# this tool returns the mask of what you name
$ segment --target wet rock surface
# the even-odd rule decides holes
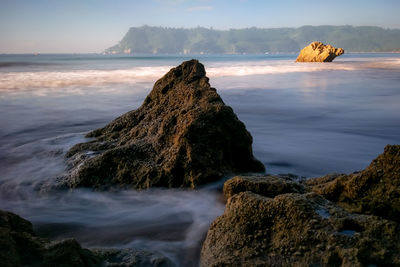
[[[134,249],[91,249],[91,251],[103,261],[101,266],[112,267],[124,267],[128,266],[141,267],[146,267],[150,266],[155,267],[170,267],[177,266],[173,263],[166,257],[153,252],[143,251],[138,250]]]
[[[224,186],[224,195],[228,198],[225,212],[212,223],[202,248],[201,259],[201,266],[400,266],[400,229],[398,212],[399,194],[400,147],[387,145],[383,154],[377,157],[368,168],[361,172],[349,175],[331,175],[306,181],[297,182],[290,177],[272,176],[239,176],[227,181]]]
[[[305,190],[304,186],[294,181],[291,176],[286,176],[282,175],[278,176],[274,175],[267,175],[265,176],[236,176],[229,180],[224,183],[223,192],[225,198],[227,199],[235,194],[246,191],[250,191],[267,197],[274,197],[274,196],[286,193],[303,193]]]
[[[375,158],[366,169],[358,173],[347,175],[327,175],[323,177],[308,180],[306,183],[315,192],[323,196],[327,199],[337,203],[344,208],[351,212],[375,215],[400,222],[400,145],[387,145],[384,150],[384,153]]]
[[[100,266],[101,260],[95,256],[92,252],[86,249],[82,249],[78,242],[73,239],[68,239],[60,241],[52,241],[36,236],[32,229],[32,225],[29,221],[25,220],[17,215],[10,212],[0,211],[0,258],[1,266],[7,267],[16,266]]]
[[[342,55],[345,51],[341,48],[336,48],[330,45],[324,45],[323,43],[319,42],[312,42],[312,43],[301,50],[298,57],[297,56],[296,62],[329,62],[333,61],[336,57]]]
[[[226,174],[264,171],[264,165],[254,158],[252,151],[252,137],[230,107],[225,104],[214,88],[210,87],[204,66],[196,60],[190,60],[183,63],[179,66],[170,70],[165,76],[158,80],[140,108],[126,113],[103,128],[95,130],[86,135],[94,140],[76,145],[67,154],[71,168],[69,176],[61,181],[69,187],[88,187],[101,188],[113,185],[126,185],[136,188],[163,187],[193,187],[220,179]]]
[[[132,249],[109,249],[105,248],[87,249],[82,248],[76,240],[72,239],[66,239],[58,241],[53,241],[37,236],[32,229],[32,224],[28,221],[13,213],[0,210],[0,265],[5,267],[24,266],[63,266],[67,267],[71,266],[105,266],[124,267],[128,266],[143,267],[147,266],[158,267],[168,267],[177,266],[168,258],[155,252]]]
[[[299,194],[293,193],[284,194],[269,198],[247,191],[235,195],[229,199],[224,214],[216,219],[212,224],[209,230],[201,252],[201,266],[367,266],[371,264],[378,266],[398,266],[400,262],[400,227],[396,222],[369,215],[359,215],[351,214],[314,193]]]

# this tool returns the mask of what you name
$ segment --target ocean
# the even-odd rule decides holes
[[[331,63],[295,63],[295,54],[243,55],[184,55],[146,56],[83,54],[59,55],[0,55],[0,209],[12,211],[30,220],[39,234],[54,239],[74,237],[85,247],[106,247],[147,249],[167,256],[181,266],[197,266],[202,241],[211,222],[224,211],[224,203],[219,189],[223,181],[194,190],[176,189],[153,189],[145,191],[126,190],[107,192],[93,191],[86,189],[48,193],[40,191],[41,185],[56,180],[66,169],[65,154],[74,144],[85,141],[84,133],[103,126],[121,114],[139,107],[157,79],[182,61],[197,58],[204,64],[211,84],[244,123],[253,137],[253,150],[256,157],[264,163],[269,174],[290,173],[306,178],[320,176],[330,173],[350,173],[364,169],[383,149],[386,144],[400,144],[400,54],[344,54]]]

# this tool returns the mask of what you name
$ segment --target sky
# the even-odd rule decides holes
[[[142,25],[191,28],[199,26],[217,29],[222,29],[256,27],[262,28],[299,27],[305,25],[338,25],[371,26],[400,29],[400,0],[337,0],[331,1],[307,0],[131,0],[0,0],[0,53],[99,53],[121,40],[130,27],[137,27]]]

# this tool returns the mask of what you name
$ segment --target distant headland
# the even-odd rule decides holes
[[[304,26],[297,28],[258,28],[254,27],[242,29],[216,30],[209,28],[198,27],[189,29],[181,28],[154,27],[145,25],[140,27],[131,27],[119,43],[105,50],[105,54],[257,54],[280,53],[297,53],[305,46],[315,39],[325,43],[329,43],[337,47],[343,47],[349,52],[400,52],[400,29],[387,29],[371,26],[362,26],[358,27],[348,26]]]

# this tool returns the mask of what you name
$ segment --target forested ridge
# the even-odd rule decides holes
[[[400,52],[400,29],[387,29],[371,26],[356,27],[350,26],[305,26],[297,28],[273,28],[265,29],[256,27],[243,29],[217,30],[200,27],[188,29],[182,28],[174,28],[143,26],[130,28],[121,41],[116,45],[105,50],[106,53],[160,54],[226,54],[296,52],[313,41],[320,41],[338,47],[344,48],[346,52]]]

